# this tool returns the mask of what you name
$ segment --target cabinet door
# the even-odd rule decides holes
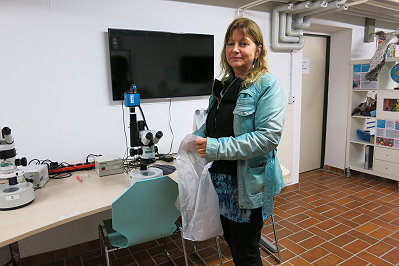
[[[395,120],[399,120],[399,112],[396,105],[398,103],[399,99],[399,90],[387,90],[383,91],[378,91],[377,106],[377,119]]]

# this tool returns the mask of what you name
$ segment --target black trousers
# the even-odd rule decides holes
[[[263,226],[262,208],[260,208],[251,210],[250,223],[239,223],[231,220],[221,215],[221,221],[224,232],[224,237],[231,251],[233,258],[233,260],[236,266],[261,266],[263,265],[261,260],[259,248],[259,243],[261,236],[261,230]]]

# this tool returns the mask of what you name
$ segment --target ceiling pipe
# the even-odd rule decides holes
[[[322,0],[324,1],[317,1],[313,2],[309,1],[310,3],[310,4],[306,10],[309,11],[326,7],[328,6],[328,1],[326,0]],[[302,2],[302,3],[298,4],[298,8],[296,7],[297,5],[294,6],[294,10],[291,12],[286,12],[289,13],[292,15],[300,13],[304,10],[301,6],[301,4],[304,3],[304,4],[308,2]]]
[[[380,20],[391,23],[399,23],[399,19],[397,20],[391,18],[393,17],[381,17],[381,15],[380,15],[377,17],[369,14],[365,14],[361,12],[358,12],[354,10],[352,8],[348,10],[348,14],[352,16],[363,17],[361,18],[368,17],[376,20]]]
[[[299,43],[299,36],[303,36],[303,32],[298,30],[292,31],[292,13],[298,13],[302,11],[307,10],[318,8],[325,6],[329,2],[323,1],[318,1],[314,2],[306,1],[295,5],[290,3],[287,11],[280,12],[279,31],[279,42],[284,42]]]
[[[309,18],[322,15],[325,15],[337,12],[344,11],[348,10],[348,7],[346,5],[342,5],[344,6],[341,6],[335,9],[328,10],[324,10],[319,13],[314,14],[309,16],[306,16]]]
[[[299,35],[298,40],[300,40],[296,43],[283,43],[279,41],[279,34],[280,24],[279,20],[280,16],[280,12],[285,12],[289,10],[290,10],[290,5],[284,5],[276,7],[275,7],[272,12],[272,26],[271,35],[272,43],[271,41],[272,49],[275,51],[286,51],[299,50],[303,48],[304,44],[304,37]]]
[[[321,1],[318,1],[314,2],[308,1],[299,3],[294,6],[294,10],[290,11],[287,12],[286,17],[286,34],[289,36],[299,36],[303,35],[303,31],[301,30],[292,29],[292,15],[298,13],[299,13],[304,10],[312,10],[318,8],[327,6],[328,2],[325,0]]]
[[[339,9],[338,8],[341,6],[337,4],[337,0],[333,2],[329,2],[327,6],[322,8],[322,11],[321,9],[317,9],[303,12],[295,15],[293,19],[294,20],[293,27],[295,29],[299,29],[301,30],[310,26],[310,19],[311,15],[318,14],[319,14],[326,11]]]
[[[368,5],[370,5],[369,1],[366,5],[359,6],[355,6],[350,9],[353,9],[367,11],[367,13],[373,14],[376,15],[381,14],[382,11],[382,16],[389,14],[390,16],[399,17],[399,6],[397,11],[391,10],[390,9],[390,13],[388,10],[382,10],[381,13],[378,9],[376,12],[372,11]]]
[[[287,13],[283,12],[280,12],[279,15],[279,42],[286,42],[293,43],[297,43],[301,40],[299,40],[299,36],[289,36],[286,34],[287,22],[286,17],[287,19]],[[289,4],[288,7],[289,10],[292,10],[294,6],[293,4]]]
[[[253,2],[252,2],[242,6],[238,8],[236,14],[236,18],[243,17],[245,10],[256,6],[270,1],[272,0],[258,0]]]
[[[399,23],[399,17],[395,18],[390,17],[381,15],[382,14],[373,14],[368,11],[366,12],[368,13],[364,13],[364,11],[356,8],[350,8],[347,12],[351,15],[362,17],[367,17],[372,18],[377,20],[381,20],[392,23]]]
[[[383,3],[372,0],[370,0],[365,4],[377,7],[384,9],[386,9],[394,11],[399,11],[399,7],[397,1],[395,4],[396,6],[393,5],[389,3]],[[388,0],[384,0],[386,1]]]
[[[358,1],[348,3],[345,5],[349,7],[353,6],[366,3],[370,0],[358,0]]]
[[[327,6],[323,7],[320,9],[315,9],[303,12],[295,15],[294,18],[299,17],[305,17],[313,14],[320,13],[322,8],[323,11],[328,10],[335,9],[341,6],[337,3],[339,1],[332,1],[327,4]]]
[[[292,15],[288,14],[286,16],[286,34],[289,36],[299,36],[303,35],[303,31],[300,30],[296,30],[292,29]]]
[[[345,11],[349,9],[347,8],[349,7],[343,6],[340,7],[335,9],[329,10],[324,10],[318,13],[304,17],[302,23],[303,29],[308,28],[310,27],[311,23],[312,17],[316,17],[321,15],[325,15],[341,11]]]

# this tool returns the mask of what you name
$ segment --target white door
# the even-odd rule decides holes
[[[325,83],[326,50],[327,44],[327,37],[319,36],[305,36],[305,43],[303,51],[303,74],[301,102],[301,132],[300,155],[300,173],[320,168],[322,156],[323,128],[323,115],[324,105]]]

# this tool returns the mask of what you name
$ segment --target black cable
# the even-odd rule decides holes
[[[41,161],[40,160],[35,158],[35,159],[30,160],[28,164],[29,165],[33,162],[38,162],[35,164],[41,164]]]
[[[143,112],[141,107],[139,104],[139,109],[141,113],[142,117],[143,118],[146,129],[149,130],[149,128],[146,121],[144,114],[144,112]]]
[[[60,179],[67,178],[73,175],[72,174],[71,172],[61,172],[63,173],[58,173],[50,174],[49,177],[51,179]]]
[[[171,124],[171,100],[169,97],[169,126],[172,136],[172,138],[169,151],[167,154],[170,154],[171,152],[174,140],[174,135],[173,130]]]
[[[101,154],[89,154],[86,158],[86,163],[89,163],[89,158],[92,157],[98,157],[103,155]]]

